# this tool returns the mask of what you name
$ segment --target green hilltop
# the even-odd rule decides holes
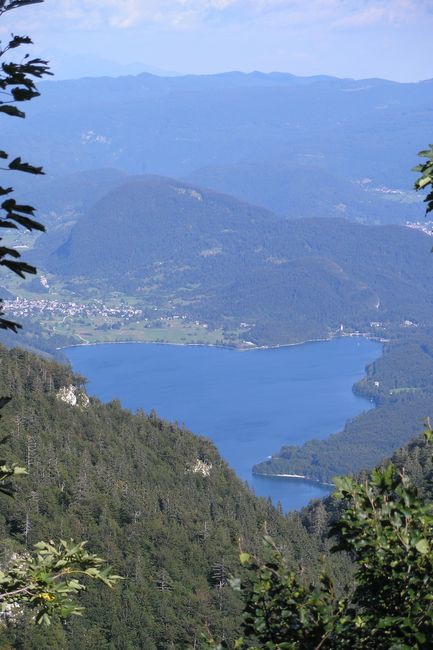
[[[145,176],[132,179],[111,191],[74,225],[67,240],[50,255],[45,255],[41,247],[36,246],[33,258],[42,269],[71,282],[79,295],[84,287],[97,286],[100,293],[110,288],[162,309],[167,315],[176,314],[208,323],[211,328],[239,328],[241,322],[249,323],[244,337],[257,345],[276,345],[332,336],[342,330],[344,334],[359,331],[373,336],[388,333],[406,321],[422,324],[433,318],[433,301],[430,290],[433,278],[426,235],[416,230],[394,225],[378,227],[355,224],[343,219],[286,220],[264,209],[197,186],[167,178]]]

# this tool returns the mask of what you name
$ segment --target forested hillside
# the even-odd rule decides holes
[[[258,550],[265,520],[270,532],[288,548],[295,564],[301,559],[313,572],[318,565],[318,554],[297,517],[285,518],[264,500],[256,499],[228,468],[210,442],[159,419],[156,414],[128,413],[116,401],[105,405],[84,395],[82,378],[72,374],[68,368],[18,350],[10,351],[0,348],[0,394],[14,396],[0,423],[1,436],[10,435],[3,453],[27,467],[29,474],[19,482],[15,499],[0,499],[0,523],[4,560],[14,551],[22,551],[41,539],[58,538],[88,540],[90,549],[103,555],[125,579],[114,591],[93,587],[82,597],[86,616],[42,631],[20,620],[20,626],[0,629],[0,647],[22,649],[57,648],[83,650],[147,648],[164,650],[181,648],[190,643],[199,647],[200,634],[208,631],[228,639],[239,622],[240,603],[237,595],[227,584],[229,574],[238,568],[239,539],[244,547]],[[61,400],[62,387],[76,386],[76,405]]]
[[[342,219],[285,220],[262,208],[192,185],[165,178],[145,176],[134,179],[115,189],[99,202],[74,226],[67,241],[48,257],[35,251],[34,259],[42,269],[68,281],[79,296],[86,287],[97,287],[98,297],[112,288],[139,300],[143,304],[162,310],[161,315],[177,315],[206,322],[212,328],[239,329],[241,322],[247,323],[243,337],[258,345],[276,345],[332,336],[342,327],[347,332],[360,331],[377,335],[399,326],[406,320],[421,324],[433,318],[433,301],[430,289],[433,278],[429,257],[428,238],[421,232],[396,226],[373,227],[356,225]]]
[[[433,491],[431,481],[433,469],[433,459],[431,451],[431,445],[426,443],[425,436],[414,434],[412,439],[388,457],[384,459],[380,466],[385,468],[391,461],[399,471],[403,471],[410,477],[410,481],[415,485],[421,497],[429,502],[433,502]],[[329,540],[329,527],[339,516],[342,510],[343,504],[331,496],[325,499],[314,501],[299,513],[300,519],[317,547],[329,553],[329,549],[333,542]],[[335,572],[339,577],[340,585],[344,582],[350,574],[351,568],[350,562],[344,554],[329,555]],[[365,480],[371,473],[364,470],[356,474],[357,480]],[[418,433],[424,428],[421,422],[418,428]]]
[[[20,480],[14,501],[3,497],[0,503],[0,522],[5,559],[42,539],[53,537],[88,539],[90,548],[104,555],[125,579],[114,591],[92,587],[81,599],[87,610],[84,617],[41,630],[22,617],[18,626],[8,626],[0,631],[1,648],[36,649],[142,648],[164,650],[170,648],[203,647],[202,632],[230,640],[240,625],[241,603],[227,581],[230,573],[239,574],[238,556],[240,539],[243,549],[260,554],[263,524],[288,556],[295,569],[300,563],[314,580],[322,568],[321,553],[328,554],[333,541],[326,538],[329,524],[338,516],[341,506],[331,498],[314,504],[300,513],[284,517],[266,502],[255,498],[225,465],[211,443],[159,418],[156,414],[128,413],[116,401],[105,405],[84,395],[83,378],[71,374],[68,368],[18,350],[8,352],[0,348],[0,382],[3,393],[15,396],[1,422],[1,433],[11,435],[4,450],[27,467],[29,475]],[[394,454],[394,461],[412,475],[426,498],[431,499],[431,452],[420,439]],[[352,576],[348,557],[339,553],[325,561],[341,589]],[[75,390],[76,404],[65,402],[63,388],[73,385]]]

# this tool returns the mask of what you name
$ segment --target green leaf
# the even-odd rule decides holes
[[[424,537],[423,539],[419,540],[415,546],[419,553],[423,554],[421,555],[426,555],[429,551],[429,546],[428,542]]]
[[[32,40],[28,37],[26,35],[26,37],[14,35],[12,40],[8,42],[8,48],[10,49],[14,49],[24,44],[32,44]]]
[[[25,273],[36,274],[37,271],[35,267],[28,264],[24,262],[18,262],[10,260],[0,260],[0,265],[5,266],[24,279],[25,277]]]
[[[34,220],[24,216],[17,214],[14,212],[7,215],[7,218],[12,220],[18,223],[25,228],[30,231],[37,230],[45,233],[45,227],[40,223]]]
[[[433,149],[429,149],[431,150],[423,150],[417,153],[419,154],[416,154],[420,157],[424,157],[428,158],[433,157]]]
[[[2,104],[4,105],[0,105],[0,112],[4,113],[10,116],[13,116],[23,118],[25,117],[25,113],[14,106],[9,104]]]
[[[241,590],[241,580],[238,578],[233,578],[228,580],[229,584],[234,591],[240,592]]]
[[[38,167],[31,165],[28,163],[22,162],[21,157],[17,157],[8,165],[9,169],[15,171],[19,171],[23,172],[37,175],[44,174],[42,167]],[[0,109],[1,111],[1,106]]]
[[[428,177],[423,178],[419,179],[416,184],[417,186],[417,188],[421,189],[427,185],[431,182],[431,179]]]
[[[23,88],[17,88],[12,89],[12,95],[15,101],[19,102],[24,101],[30,101],[31,99],[40,95],[40,93],[36,91]]]
[[[18,466],[14,468],[14,474],[15,476],[22,475],[27,475],[28,473],[28,471],[23,467],[18,467]]]
[[[29,5],[40,3],[41,3],[45,0],[11,0],[6,6],[2,7],[3,11],[9,11],[9,10],[24,6]],[[2,6],[5,3],[1,3]]]
[[[17,258],[21,257],[20,253],[14,249],[13,249],[6,247],[1,247],[0,245],[0,258],[5,257],[3,256],[9,255],[15,258]]]

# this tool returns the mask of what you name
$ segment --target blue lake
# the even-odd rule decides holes
[[[185,425],[195,433],[205,435],[214,441],[221,454],[242,479],[249,483],[257,495],[270,497],[274,503],[280,501],[285,511],[301,508],[311,499],[326,495],[328,491],[325,487],[302,480],[252,477],[251,467],[279,450],[283,444],[300,444],[314,438],[325,438],[341,429],[346,420],[373,406],[369,402],[352,394],[352,385],[364,375],[365,366],[380,356],[382,346],[378,343],[355,337],[275,349],[240,351],[222,348],[149,344],[108,344],[74,347],[65,351],[74,369],[89,378],[88,392],[104,401],[117,398],[129,409],[156,410],[161,417]]]

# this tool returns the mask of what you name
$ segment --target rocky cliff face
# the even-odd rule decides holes
[[[84,408],[88,407],[90,402],[89,398],[83,390],[72,384],[62,387],[56,392],[56,397],[60,400],[72,406],[80,406]]]

